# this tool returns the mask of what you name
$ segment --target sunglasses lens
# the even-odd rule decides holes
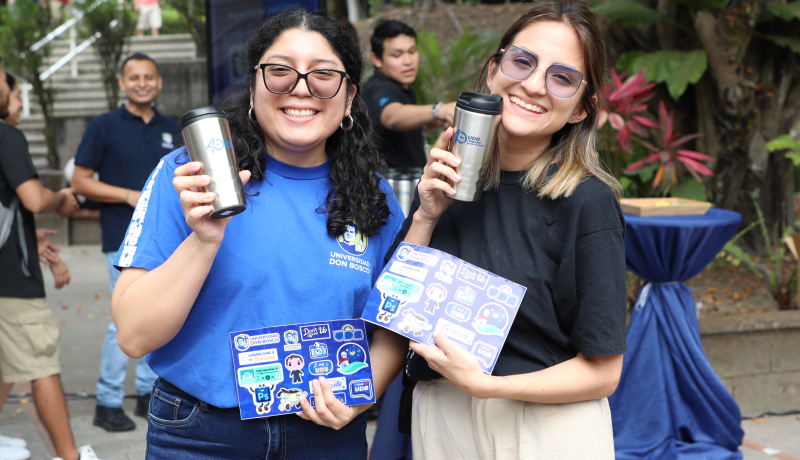
[[[546,85],[549,92],[557,97],[566,98],[570,97],[576,93],[583,79],[582,73],[574,69],[558,65],[554,65],[548,68],[546,76]]]
[[[501,64],[501,69],[506,76],[515,80],[524,80],[531,74],[538,64],[537,58],[531,53],[516,47],[510,47],[504,52]]]

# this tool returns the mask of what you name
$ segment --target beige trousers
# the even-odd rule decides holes
[[[503,399],[476,399],[462,392],[447,379],[417,383],[413,394],[412,417],[413,460],[614,460],[613,436],[610,409],[606,398],[582,402],[563,404],[542,404]]]

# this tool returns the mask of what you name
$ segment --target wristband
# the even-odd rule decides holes
[[[439,101],[432,107],[432,112],[433,116],[436,121],[442,121],[442,120],[438,115],[437,113],[439,108],[443,105],[443,102]]]

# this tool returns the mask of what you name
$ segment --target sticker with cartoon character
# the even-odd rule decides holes
[[[252,395],[258,414],[268,414],[271,410],[271,406],[274,401],[273,392],[275,385],[271,384],[257,384],[259,385],[248,386],[247,389]]]
[[[418,302],[424,289],[424,285],[416,281],[405,278],[389,273],[383,273],[376,284],[376,288],[381,294],[382,301],[379,307],[378,321],[387,324],[399,314],[401,308],[409,302]]]
[[[443,285],[436,283],[429,285],[426,291],[426,295],[428,298],[424,311],[430,314],[435,314],[439,308],[439,304],[444,301],[447,296],[447,290]]]
[[[302,356],[297,354],[292,354],[287,356],[285,360],[285,367],[289,372],[292,379],[292,384],[303,383],[302,377],[305,375],[302,369],[304,366],[304,360]]]
[[[275,396],[275,397],[279,399],[279,409],[282,411],[289,411],[293,407],[297,409],[301,409],[301,405],[300,402],[302,398],[308,396],[308,392],[304,391],[300,388],[281,388]]]
[[[368,366],[366,359],[367,354],[364,349],[360,345],[353,343],[348,343],[343,345],[339,348],[337,353],[339,357],[338,364],[338,372],[344,375],[350,375]]]
[[[497,303],[488,303],[479,308],[479,314],[475,319],[472,325],[475,330],[481,334],[503,336],[503,331],[508,324],[508,315],[505,309]]]
[[[406,333],[412,333],[416,337],[421,337],[425,331],[431,330],[432,326],[426,317],[417,313],[412,309],[408,309],[403,312],[403,319],[396,327]]]

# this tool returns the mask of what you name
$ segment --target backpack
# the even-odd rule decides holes
[[[22,257],[21,266],[23,273],[26,277],[30,277],[31,273],[28,266],[28,250],[23,225],[22,214],[20,210],[20,202],[19,197],[15,195],[9,207],[5,207],[0,201],[0,250],[4,247],[9,237],[13,225],[16,220],[17,224],[17,231]]]

